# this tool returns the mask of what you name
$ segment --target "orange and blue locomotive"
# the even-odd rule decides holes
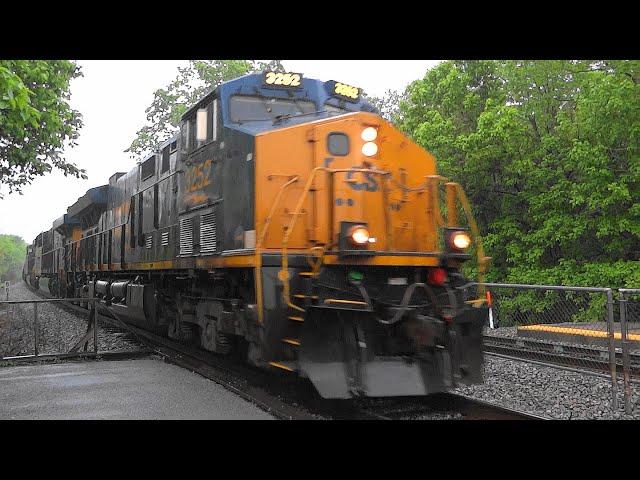
[[[482,329],[487,313],[481,302],[465,301],[461,287],[468,282],[459,270],[477,249],[481,268],[484,261],[476,234],[458,223],[460,205],[466,213],[466,225],[475,226],[461,188],[437,175],[435,159],[383,118],[364,100],[359,89],[336,81],[323,82],[295,73],[268,72],[245,76],[219,85],[183,115],[179,133],[128,173],[115,173],[106,185],[91,189],[29,247],[32,255],[42,256],[36,276],[33,267],[25,267],[25,279],[48,277],[51,292],[62,297],[100,297],[114,313],[132,323],[221,354],[240,352],[252,364],[277,371],[296,372],[310,379],[323,397],[423,395],[448,389],[458,383],[482,382]]]

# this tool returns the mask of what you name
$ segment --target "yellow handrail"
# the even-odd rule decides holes
[[[272,218],[275,212],[284,191],[288,186],[298,181],[299,177],[295,176],[281,186],[263,226],[263,228],[257,241],[255,247],[255,268],[256,290],[256,295],[258,314],[258,323],[262,324],[264,315],[262,297],[261,258],[261,249]]]
[[[455,199],[457,198],[462,206],[473,237],[476,244],[476,252],[478,268],[477,278],[478,282],[478,299],[468,303],[479,304],[486,302],[485,295],[485,289],[483,285],[485,277],[486,267],[491,258],[485,256],[481,237],[476,223],[471,210],[470,204],[466,195],[460,184],[450,181],[445,177],[438,175],[432,175],[427,178],[432,181],[432,201],[434,205],[434,213],[437,224],[441,227],[444,227],[445,223],[441,215],[439,207],[438,183],[441,182],[454,188],[452,189],[447,189],[447,220],[446,224],[449,228],[454,227],[457,223],[457,212],[455,212]],[[451,193],[455,192],[455,196]]]
[[[291,302],[290,295],[290,288],[288,262],[288,243],[294,227],[299,216],[307,196],[313,184],[316,174],[322,170],[331,174],[351,172],[358,173],[368,173],[380,175],[388,175],[391,173],[386,171],[362,168],[350,168],[332,169],[325,167],[315,167],[312,171],[309,177],[297,204],[292,214],[292,218],[285,229],[285,234],[282,241],[282,269],[279,276],[283,284],[283,298],[287,305],[292,308],[299,311],[305,311]],[[314,267],[314,274],[318,270]],[[320,258],[318,262],[323,261]]]
[[[295,176],[289,180],[289,181],[282,185],[274,201],[267,217],[266,217],[264,225],[257,243],[256,244],[257,248],[261,247],[266,235],[269,225],[279,203],[283,193],[286,188],[290,185],[297,182],[299,180],[299,176]]]
[[[490,257],[485,257],[481,237],[476,223],[471,211],[470,204],[466,195],[460,184],[455,183],[457,193],[473,235],[476,242],[476,250],[478,266],[478,288],[477,293],[479,298],[474,302],[481,303],[485,302],[485,289],[484,285],[486,264],[490,261]]]

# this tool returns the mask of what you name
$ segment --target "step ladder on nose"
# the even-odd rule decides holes
[[[304,293],[300,292],[291,295],[291,301],[294,306],[289,306],[288,319],[290,326],[288,329],[291,335],[281,338],[282,345],[291,352],[296,360],[297,358],[298,350],[301,345],[300,335],[307,307],[318,302],[318,296],[313,294],[313,281],[320,273],[311,271],[306,271],[298,272],[298,276],[303,279],[303,289]],[[284,371],[293,372],[297,372],[297,362],[294,360],[283,360],[279,361],[270,361],[269,365]]]

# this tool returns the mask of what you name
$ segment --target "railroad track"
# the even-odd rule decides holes
[[[510,409],[472,398],[450,393],[437,394],[425,397],[343,400],[326,400],[321,398],[307,380],[296,377],[277,376],[241,363],[236,359],[217,355],[167,338],[126,323],[101,304],[98,310],[98,318],[103,328],[127,332],[148,348],[150,353],[156,353],[169,362],[188,369],[216,382],[246,400],[251,402],[280,419],[290,419],[395,420],[416,418],[424,415],[437,417],[443,414],[460,414],[463,419],[501,420],[544,419],[538,416]],[[80,316],[87,317],[87,309],[67,302],[56,305]],[[52,298],[46,293],[26,285],[32,292],[43,298]]]
[[[360,407],[363,415],[373,419],[386,420],[392,420],[419,419],[425,416],[433,416],[438,417],[444,415],[459,414],[463,420],[546,420],[550,418],[505,407],[463,395],[448,392],[435,394],[425,397],[417,397],[410,399],[384,399],[384,403],[380,402],[375,407],[367,406]]]
[[[531,339],[492,336],[484,335],[483,346],[485,353],[511,359],[532,361],[543,365],[568,367],[592,373],[603,372],[610,373],[609,354],[607,348],[601,348]],[[636,379],[640,378],[640,354],[630,352],[630,375]],[[618,372],[622,374],[622,353],[616,348],[616,367]]]

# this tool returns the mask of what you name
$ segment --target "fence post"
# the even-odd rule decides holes
[[[617,384],[617,375],[615,354],[614,331],[613,295],[611,288],[606,288],[607,304],[607,324],[609,344],[609,359],[612,387],[612,392],[613,398],[612,407],[614,411],[618,411]]]
[[[39,354],[38,345],[39,341],[38,326],[38,302],[34,303],[34,337],[34,349],[36,358]]]
[[[9,281],[5,281],[5,285],[6,301],[9,301],[9,289],[10,283]]]
[[[94,332],[93,330],[94,349],[94,353],[97,357],[98,349],[98,330],[97,315],[95,303],[95,299],[91,304],[91,310],[90,314],[93,324]]]
[[[619,301],[620,309],[621,339],[622,345],[623,367],[624,396],[625,408],[625,413],[631,414],[631,406],[630,402],[631,398],[630,379],[629,348],[627,339],[628,331],[628,327],[626,319],[626,305],[627,301],[624,297],[624,290],[619,290],[620,297]]]

